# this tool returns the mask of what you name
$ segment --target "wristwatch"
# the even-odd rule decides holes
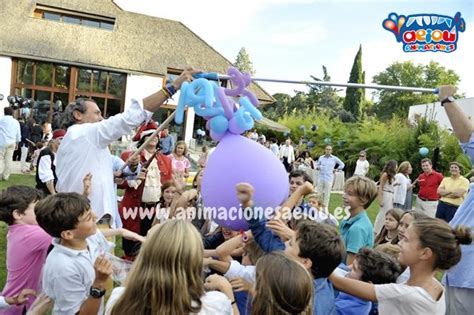
[[[453,96],[449,96],[447,97],[441,101],[441,106],[444,106],[445,103],[451,103],[455,101],[454,97]]]
[[[96,298],[102,298],[105,294],[106,290],[105,289],[101,289],[93,287],[90,288],[90,293],[89,293],[91,297]]]

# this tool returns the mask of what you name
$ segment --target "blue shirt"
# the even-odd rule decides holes
[[[173,139],[171,135],[169,135],[164,138],[160,138],[159,142],[160,146],[160,149],[163,154],[167,155],[171,153],[172,153],[173,147]]]
[[[468,155],[470,158],[472,163],[474,164],[474,132],[473,132],[468,142],[466,143],[460,143],[461,147],[467,156]]]
[[[320,170],[319,175],[319,180],[326,182],[332,182],[333,180],[335,165],[338,164],[338,170],[343,170],[345,166],[345,164],[337,157],[333,155],[326,157],[326,155],[325,155],[318,157],[317,166]]]
[[[341,223],[340,228],[341,234],[346,246],[346,252],[355,254],[358,253],[359,249],[365,247],[373,247],[374,243],[374,233],[373,226],[370,220],[367,215],[365,210],[353,217],[348,219],[344,219]]]
[[[368,315],[371,310],[372,306],[371,302],[366,300],[360,299],[354,296],[341,292],[340,292],[335,301],[337,315]]]
[[[472,265],[474,261],[474,244],[469,245],[461,245],[461,252],[462,254],[460,262],[446,272],[443,281],[446,285],[453,287],[474,289],[474,269]],[[458,209],[449,224],[453,227],[460,225],[464,225],[474,230],[474,184],[471,184],[469,192],[464,201]]]
[[[313,280],[313,313],[316,314],[331,315],[335,314],[335,310],[334,291],[332,285],[327,278],[318,278]],[[281,239],[266,227],[266,222],[265,220],[253,218],[247,221],[254,237],[254,239],[261,248],[266,252],[270,252],[276,250],[284,250],[285,246]]]
[[[5,147],[14,143],[19,143],[21,140],[21,131],[19,122],[11,116],[7,115],[0,117],[0,148]]]

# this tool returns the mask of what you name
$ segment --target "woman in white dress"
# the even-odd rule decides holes
[[[395,176],[394,193],[394,207],[401,209],[405,211],[412,209],[412,186],[411,180],[409,176],[412,172],[412,165],[407,161],[403,161],[398,168],[398,172]]]

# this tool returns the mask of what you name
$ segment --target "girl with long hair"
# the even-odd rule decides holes
[[[227,296],[221,292],[211,291],[205,291],[202,275],[203,271],[203,246],[200,234],[193,225],[182,220],[171,220],[154,227],[150,232],[125,282],[123,287],[114,288],[106,308],[106,314],[117,315],[138,314],[142,315],[167,314],[177,314],[181,315],[188,314],[232,314],[232,303],[234,299],[232,291],[226,292]]]
[[[397,167],[397,161],[393,160],[389,160],[385,165],[382,171],[379,184],[378,191],[378,195],[377,199],[380,207],[374,225],[374,231],[377,236],[382,228],[385,217],[385,215],[388,210],[393,208],[394,186],[395,182],[395,178]]]

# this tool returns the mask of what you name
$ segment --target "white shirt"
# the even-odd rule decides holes
[[[362,160],[358,159],[356,163],[356,167],[353,175],[364,176],[368,173],[369,167],[369,162],[366,160]]]
[[[141,104],[132,99],[132,103],[124,112],[97,123],[76,124],[68,128],[67,132],[60,145],[56,155],[57,165],[56,172],[58,179],[57,192],[83,192],[83,178],[88,173],[92,173],[92,188],[89,196],[91,207],[100,218],[107,214],[112,216],[111,225],[115,228],[120,222],[113,179],[113,168],[108,145],[123,136],[128,134],[143,122],[151,118],[152,113],[143,109]]]
[[[256,279],[256,275],[255,271],[256,267],[252,265],[248,266],[245,266],[239,263],[238,261],[232,260],[230,266],[228,270],[224,275],[224,277],[230,280],[234,278],[242,278],[246,281],[252,284],[255,284]]]
[[[404,205],[407,193],[407,189],[409,184],[410,184],[410,179],[403,174],[398,172],[395,176],[395,181],[396,185],[394,185],[394,193],[393,202],[399,204]]]
[[[53,314],[74,314],[78,312],[82,304],[88,298],[90,288],[95,278],[94,263],[97,257],[104,252],[108,252],[111,246],[99,230],[97,233],[87,238],[88,249],[84,250],[75,250],[59,244],[59,239],[53,239],[54,248],[47,257],[44,267],[42,280],[43,286],[43,292],[54,301]],[[99,314],[103,314],[103,306],[102,304]]]
[[[216,291],[209,291],[204,294],[201,298],[202,306],[200,311],[197,315],[212,315],[217,314],[232,315],[232,308],[231,301],[223,293]],[[105,315],[110,315],[112,309],[115,304],[125,291],[125,287],[118,287],[113,290],[109,299],[107,303],[106,308]]]
[[[39,161],[38,166],[38,175],[41,182],[46,183],[49,181],[54,180],[54,176],[53,171],[51,167],[51,156],[49,155],[43,155]],[[53,163],[56,167],[56,158],[53,162]]]
[[[21,134],[20,125],[18,121],[11,116],[5,115],[0,117],[0,148],[10,145],[14,143],[19,143],[21,140]]]
[[[443,287],[443,292],[438,301],[435,301],[426,290],[420,287],[413,286],[409,286],[404,283],[398,284],[390,283],[392,284],[375,285],[375,290],[378,306],[379,314],[395,315],[418,314],[444,315],[446,311],[445,298],[445,292]]]
[[[285,145],[282,145],[280,149],[280,159],[284,158],[282,157],[287,157],[287,160],[289,164],[295,161],[294,149],[293,146],[289,145],[288,147],[285,143]]]
[[[276,143],[272,143],[270,146],[270,150],[275,154],[275,156],[279,157],[279,148],[277,144]]]

